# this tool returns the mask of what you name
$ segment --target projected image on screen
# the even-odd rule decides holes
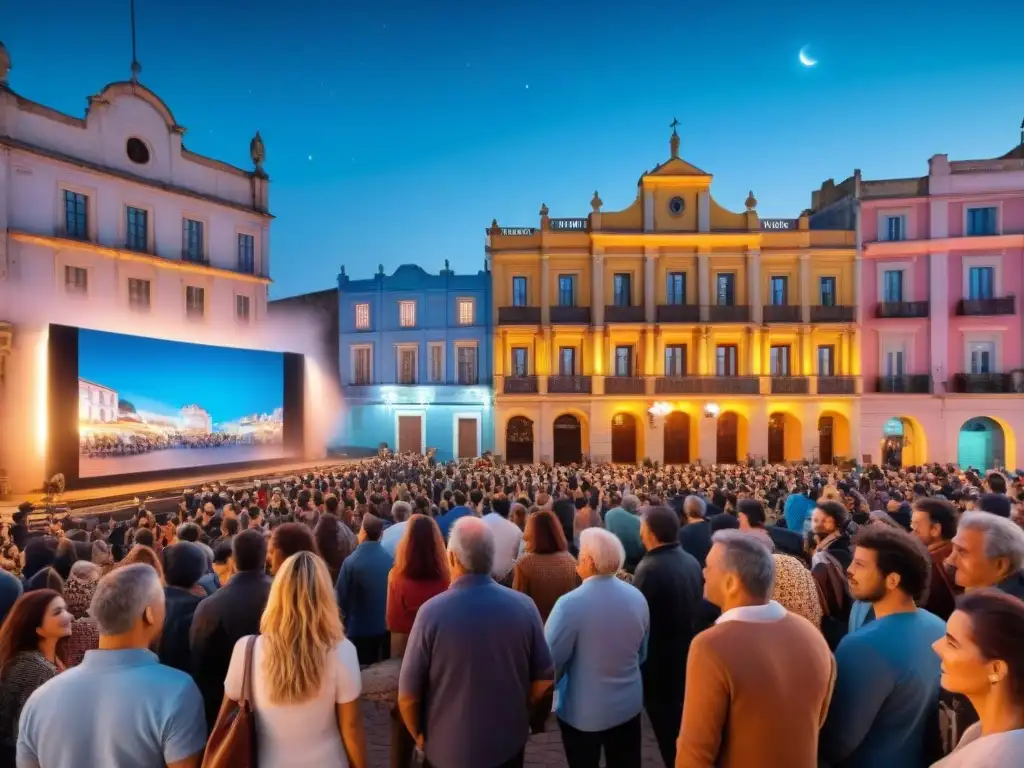
[[[84,330],[79,331],[78,385],[80,458],[79,473],[80,478],[258,461],[284,457],[284,357],[281,353],[214,347]]]

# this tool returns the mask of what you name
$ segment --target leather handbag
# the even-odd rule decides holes
[[[248,640],[246,646],[241,698],[234,706],[227,710],[222,710],[215,724],[209,739],[202,763],[202,768],[257,768],[257,739],[255,715],[251,694],[252,686],[252,672],[254,649],[257,636],[253,635]]]

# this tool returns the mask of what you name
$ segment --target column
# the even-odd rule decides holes
[[[842,330],[839,334],[839,340],[837,352],[837,360],[835,361],[836,375],[841,376],[845,376],[849,375],[847,351],[847,330]]]
[[[557,356],[552,339],[552,328],[549,326],[543,328],[543,336],[544,354],[546,361],[544,372],[548,375],[557,375],[559,372],[556,356]]]
[[[550,321],[549,263],[548,254],[542,252],[540,261],[541,275],[541,322],[542,326],[548,326]]]
[[[854,262],[853,300],[855,311],[855,322],[859,325],[863,323],[863,302],[862,269],[863,261],[859,253]]]
[[[705,189],[698,192],[698,232],[711,232],[710,219],[710,195],[709,190]]]
[[[806,253],[801,253],[799,257],[799,267],[800,289],[801,322],[805,324],[810,324],[811,287],[810,258],[810,254]]]
[[[917,301],[929,298],[930,334],[929,363],[926,368],[919,363],[917,365],[933,375],[935,382],[947,381],[953,371],[948,371],[948,346],[950,303],[948,299],[949,293],[949,258],[947,253],[932,253],[928,258],[929,282],[929,297],[912,295],[909,300]],[[962,282],[957,275],[957,283]],[[921,266],[918,260],[917,269]]]
[[[652,376],[656,375],[654,368],[655,366],[654,329],[649,327],[643,330],[643,343],[644,353],[643,376]]]
[[[707,464],[715,463],[717,456],[717,430],[718,422],[717,418],[711,418],[701,415],[694,418],[699,430],[698,437],[699,459],[702,463]]]
[[[751,321],[757,324],[761,324],[763,320],[763,292],[761,283],[760,250],[747,250],[748,299],[748,304],[751,308]]]
[[[604,323],[604,309],[605,303],[604,292],[603,249],[594,248],[592,263],[591,286],[591,323],[596,328],[602,327]]]
[[[702,376],[709,375],[708,363],[709,359],[708,352],[709,331],[707,327],[702,327],[697,329],[698,339],[698,357],[697,361],[698,365],[697,374]]]
[[[771,374],[770,365],[770,354],[771,342],[769,329],[763,328],[761,334],[761,374],[767,376]]]
[[[807,352],[808,343],[807,342],[807,334],[806,329],[801,328],[798,332],[797,341],[797,355],[798,359],[797,370],[798,374],[804,376],[814,376],[813,366],[811,366]]]
[[[500,376],[504,375],[505,365],[507,357],[506,345],[507,341],[507,332],[501,329],[496,335],[493,366],[494,364],[494,372],[495,376]]]
[[[756,337],[755,332],[752,328],[748,327],[746,332],[745,353],[745,369],[741,375],[751,376],[757,374],[756,357],[755,351],[756,345]]]
[[[698,296],[698,301],[700,312],[700,322],[708,322],[708,308],[710,302],[709,254],[703,253],[699,253],[697,258]]]
[[[604,331],[603,327],[595,327],[592,331],[592,367],[593,375],[598,376],[602,376],[605,374],[606,366]]]
[[[654,370],[653,375],[658,376],[665,375],[664,365],[665,357],[665,349],[664,334],[660,327],[655,330],[655,353]]]
[[[655,284],[656,262],[658,254],[656,250],[648,249],[645,253],[644,297],[645,319],[646,323],[654,323],[656,318],[656,305]]]

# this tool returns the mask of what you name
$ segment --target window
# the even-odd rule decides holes
[[[78,293],[86,293],[88,286],[88,273],[86,269],[78,267],[69,266],[65,266],[65,284],[67,292]]]
[[[735,284],[735,275],[731,273],[721,273],[717,275],[716,285],[717,283],[716,304],[719,306],[733,306],[735,301],[734,282]]]
[[[513,347],[511,351],[511,373],[513,377],[524,377],[529,375],[528,356],[528,348],[524,347]]]
[[[770,304],[774,306],[784,306],[788,304],[788,279],[784,276],[774,276],[770,278]]]
[[[668,273],[666,288],[666,300],[668,305],[682,305],[686,304],[686,274],[681,272]]]
[[[203,317],[205,308],[205,291],[203,287],[186,286],[186,315],[190,317]]]
[[[140,165],[144,165],[148,163],[150,158],[150,153],[148,148],[144,142],[138,138],[132,137],[127,140],[126,145],[126,153],[128,157],[132,162]]]
[[[976,207],[978,208],[967,208],[966,235],[971,236],[992,235],[997,234],[997,207]]]
[[[719,345],[716,349],[716,376],[734,376],[738,375],[738,371],[737,360],[738,358],[736,345]]]
[[[972,342],[968,345],[970,360],[970,374],[989,374],[995,372],[995,344],[992,342]]]
[[[439,384],[445,383],[444,360],[444,343],[430,343],[428,347],[428,377],[430,383]]]
[[[836,306],[836,277],[821,277],[819,285],[819,297],[821,306],[830,307]]]
[[[512,280],[512,302],[514,307],[524,307],[528,306],[527,278],[522,276],[515,276]]]
[[[969,270],[969,299],[974,300],[979,300],[992,299],[994,296],[994,268],[990,266],[985,267],[971,267]]]
[[[457,379],[456,383],[462,385],[475,385],[478,383],[477,350],[475,346],[457,346],[456,350],[457,358]]]
[[[901,241],[906,239],[906,215],[891,215],[883,217],[882,225],[881,240],[890,241]]]
[[[574,376],[576,373],[575,357],[576,351],[574,347],[561,347],[559,350],[559,375],[566,376]]]
[[[65,220],[64,233],[67,238],[88,239],[88,218],[87,209],[88,199],[86,195],[68,190],[63,190],[65,213]]]
[[[687,375],[686,353],[687,351],[686,345],[671,345],[665,347],[665,376],[683,376]]]
[[[371,347],[353,347],[353,356],[352,383],[356,385],[369,385],[372,379],[371,360]]]
[[[130,250],[140,252],[148,252],[148,210],[127,206],[126,211],[126,247]]]
[[[370,327],[370,307],[369,303],[359,303],[355,305],[355,325],[357,330],[368,330]]]
[[[633,350],[632,346],[617,346],[615,349],[614,366],[614,376],[624,376],[628,377],[633,375]]]
[[[236,295],[236,319],[243,321],[248,322],[250,318],[250,300],[248,296],[240,295]]]
[[[884,281],[883,285],[884,295],[883,300],[886,302],[900,302],[904,301],[903,281],[903,270],[886,270],[883,277]]]
[[[818,360],[818,376],[832,376],[836,375],[835,366],[835,347],[831,345],[818,346],[817,352]]]
[[[399,301],[399,318],[401,327],[415,327],[416,323],[416,301]]]
[[[458,321],[460,325],[472,325],[474,321],[474,300],[470,298],[458,300]]]
[[[183,243],[182,247],[183,251],[183,260],[193,262],[204,262],[203,222],[192,220],[187,218],[183,220]]]
[[[255,270],[254,249],[254,238],[251,234],[238,233],[237,239],[238,257],[238,270],[243,273],[249,274],[253,274]]]
[[[575,307],[575,280],[573,275],[560,275],[558,279],[558,306],[563,307]]]
[[[415,385],[418,379],[417,372],[417,347],[400,347],[398,350],[398,383],[404,385]]]
[[[770,376],[790,376],[790,348],[787,344],[780,346],[772,346],[770,349]]]
[[[888,377],[902,377],[905,371],[904,360],[905,358],[903,350],[891,350],[885,352],[885,375]]]
[[[631,274],[627,273],[614,274],[613,281],[614,306],[625,307],[631,306]]]
[[[143,309],[148,309],[150,306],[150,298],[151,284],[149,280],[130,278],[128,280],[128,287],[129,305],[134,308]]]

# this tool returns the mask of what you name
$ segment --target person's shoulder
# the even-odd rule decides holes
[[[359,670],[358,652],[350,639],[345,637],[333,648],[333,656],[338,663],[349,669]]]

